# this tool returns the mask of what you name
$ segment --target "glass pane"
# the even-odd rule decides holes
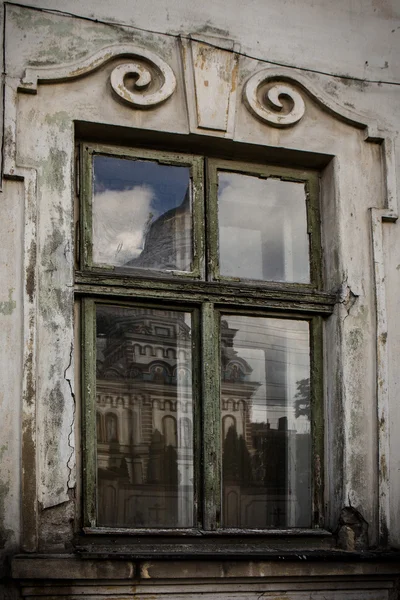
[[[310,281],[309,262],[309,241],[307,231],[306,198],[304,183],[282,181],[278,179],[261,179],[255,176],[219,171],[218,176],[219,261],[221,275],[245,279],[306,283]]]
[[[241,316],[223,316],[221,323],[221,389],[223,457],[223,526],[233,528],[283,528],[311,526],[311,450],[309,385],[310,381],[309,322],[301,321]]]
[[[92,213],[93,227],[93,263],[122,267],[188,271],[192,271],[192,218],[190,166],[179,166],[161,165],[153,161],[128,159],[105,156],[95,156],[93,164],[94,172],[94,192]]]
[[[194,526],[193,469],[193,428],[191,334],[191,314],[182,312],[149,308],[129,308],[99,304],[96,309],[97,343],[96,412],[97,436],[98,510],[97,525],[139,528],[190,527]]]

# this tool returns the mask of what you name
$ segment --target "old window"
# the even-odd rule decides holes
[[[323,450],[321,380],[321,317],[331,312],[333,299],[322,291],[318,198],[318,172],[159,151],[134,150],[83,144],[81,148],[80,237],[76,290],[81,301],[83,320],[84,455],[84,524],[88,529],[131,530],[142,533],[164,530],[180,532],[267,532],[272,529],[317,528],[322,526]]]

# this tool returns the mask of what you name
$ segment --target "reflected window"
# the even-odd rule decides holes
[[[166,416],[162,418],[163,428],[163,433],[165,441],[166,446],[171,446],[176,448],[177,444],[177,431],[176,418],[171,416]]]
[[[100,413],[98,411],[96,414],[96,424],[97,440],[102,441],[103,441],[102,422],[102,417]]]
[[[106,442],[118,442],[118,419],[116,415],[111,413],[107,413],[105,418],[106,428]]]

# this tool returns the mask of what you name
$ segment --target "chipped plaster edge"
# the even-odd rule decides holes
[[[389,426],[390,404],[389,375],[388,325],[387,314],[385,275],[385,260],[383,244],[383,223],[395,223],[398,218],[398,211],[395,164],[394,139],[386,136],[381,145],[384,179],[385,209],[370,208],[371,220],[373,265],[375,289],[376,317],[376,388],[378,431],[378,520],[379,540],[382,545],[389,545],[390,523],[390,451]]]

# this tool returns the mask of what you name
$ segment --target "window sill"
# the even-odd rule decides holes
[[[133,529],[110,527],[83,527],[83,533],[90,535],[116,535],[153,537],[165,536],[173,538],[178,537],[213,538],[211,537],[232,537],[236,538],[241,537],[263,537],[267,538],[274,537],[288,538],[297,537],[332,537],[332,532],[322,529],[301,528],[279,529],[250,529],[226,528],[212,531],[200,529],[175,529],[169,528],[161,529],[137,528]]]
[[[181,531],[180,536],[165,530],[156,534],[147,532],[101,529],[85,529],[85,535],[76,537],[74,543],[76,553],[83,557],[115,557],[147,560],[152,558],[179,559],[227,557],[238,559],[247,559],[256,557],[269,560],[283,560],[301,556],[303,552],[310,553],[310,557],[319,552],[331,552],[334,542],[332,534],[325,530],[288,530],[252,531],[240,532],[236,530],[218,532],[189,532]]]

